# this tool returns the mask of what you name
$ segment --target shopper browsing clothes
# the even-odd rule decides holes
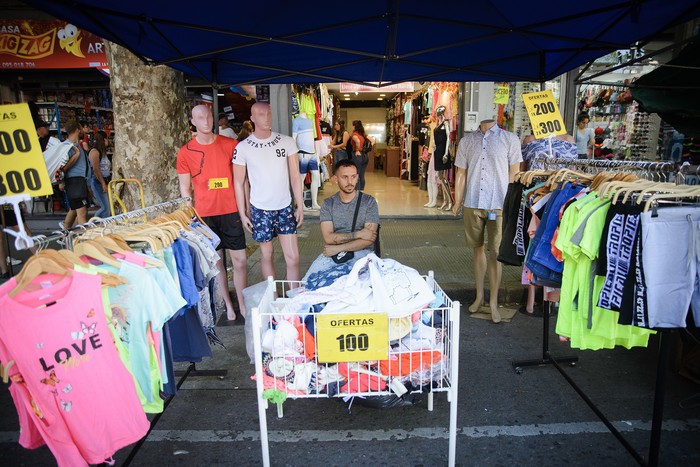
[[[335,122],[334,128],[333,143],[329,146],[333,151],[334,159],[334,163],[344,159],[348,159],[349,155],[347,149],[350,138],[350,134],[345,128],[345,122],[342,118]]]
[[[261,264],[263,277],[275,276],[273,257],[273,239],[278,236],[284,255],[288,281],[300,281],[299,256],[296,229],[302,225],[304,216],[303,209],[302,186],[299,168],[298,148],[293,138],[272,131],[272,112],[269,104],[257,103],[251,107],[251,119],[255,128],[253,133],[237,145],[233,158],[236,198],[243,225],[253,235],[253,239],[259,243],[262,256]],[[250,216],[245,215],[245,184],[246,176],[250,183]],[[290,187],[294,197],[295,208],[292,204]]]
[[[327,285],[341,275],[347,274],[357,260],[373,252],[379,221],[378,205],[373,197],[356,189],[359,179],[358,167],[352,160],[342,159],[335,164],[332,179],[338,186],[339,191],[324,200],[320,214],[320,227],[324,242],[323,252],[315,259],[303,279],[311,290]]]
[[[181,196],[190,197],[194,189],[194,206],[207,224],[221,240],[218,249],[219,258],[216,264],[217,272],[216,279],[218,288],[222,293],[229,320],[236,320],[236,315],[228,290],[227,274],[223,262],[224,249],[228,251],[233,267],[233,278],[240,311],[244,315],[243,289],[247,287],[247,262],[245,237],[234,189],[234,176],[231,161],[238,140],[213,134],[213,116],[209,107],[199,104],[191,110],[191,122],[196,128],[197,134],[177,152],[177,171]]]
[[[108,197],[108,182],[105,177],[111,175],[111,164],[106,154],[107,139],[105,131],[99,131],[95,134],[93,145],[88,154],[88,157],[92,168],[89,180],[90,186],[94,197],[100,206],[99,210],[95,213],[95,217],[103,218],[110,216],[110,211]]]
[[[577,125],[575,130],[574,137],[577,148],[579,159],[583,159],[592,158],[592,153],[595,142],[595,134],[593,128],[586,128],[590,120],[588,114],[582,112],[577,119]]]
[[[368,137],[365,132],[362,122],[356,119],[353,123],[353,132],[351,137],[352,153],[352,159],[357,165],[359,172],[359,177],[358,190],[363,190],[365,187],[365,173],[368,163],[368,154],[364,153],[365,141]]]
[[[65,128],[67,135],[67,139],[73,144],[73,148],[70,150],[68,162],[63,166],[64,176],[64,189],[66,196],[69,209],[63,222],[63,228],[68,229],[72,227],[75,222],[82,225],[87,222],[88,194],[88,179],[90,175],[90,167],[87,155],[81,144],[81,125],[76,121],[73,120],[66,123]]]
[[[502,209],[508,185],[518,170],[522,161],[520,140],[516,135],[499,128],[494,120],[483,120],[476,131],[467,135],[460,141],[455,162],[457,169],[455,185],[456,199],[460,201],[453,206],[453,213],[458,216],[460,211],[464,207],[464,218],[465,238],[467,246],[473,248],[474,273],[476,285],[476,301],[468,307],[471,313],[477,312],[483,301],[484,295],[484,280],[487,269],[489,274],[489,305],[494,323],[501,322],[501,317],[498,311],[498,290],[500,285],[502,267],[497,258],[501,239],[502,219]],[[485,234],[488,241],[488,247],[486,250],[484,240]]]

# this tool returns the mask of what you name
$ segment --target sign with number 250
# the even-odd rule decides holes
[[[0,105],[0,197],[24,194],[35,196],[49,195],[53,193],[47,170],[29,108],[27,104]]]

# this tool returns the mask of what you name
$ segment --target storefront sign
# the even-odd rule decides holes
[[[509,100],[510,88],[507,84],[503,86],[498,86],[494,94],[494,104],[500,104],[507,105]]]
[[[384,360],[388,358],[388,315],[384,313],[369,313],[365,314],[317,314],[316,333],[316,338],[318,350],[318,361],[323,363],[332,362],[348,362],[374,360]]]
[[[32,197],[52,194],[53,192],[33,121],[28,104],[0,105],[0,197],[29,193]]]
[[[414,92],[414,86],[413,82],[407,82],[392,84],[380,87],[356,84],[354,83],[340,82],[340,93],[363,92],[371,92],[375,93],[380,92]]]
[[[529,117],[535,138],[539,139],[554,135],[561,135],[566,134],[566,129],[560,112],[557,103],[551,90],[530,93],[523,94],[523,98]]]
[[[58,20],[0,20],[0,69],[32,69],[107,68],[107,61],[104,44],[102,39],[71,24]]]

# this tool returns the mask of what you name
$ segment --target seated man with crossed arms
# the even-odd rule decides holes
[[[339,188],[338,192],[324,200],[320,213],[320,225],[324,243],[323,252],[316,258],[307,272],[303,280],[310,282],[311,289],[330,284],[328,280],[337,278],[335,274],[327,274],[335,269],[347,273],[357,260],[374,251],[374,242],[376,238],[379,221],[378,204],[373,196],[355,190],[359,177],[357,165],[350,159],[339,160],[335,165],[332,180],[336,182]],[[334,261],[333,256],[343,256],[342,252],[352,252],[353,258],[341,263]],[[352,225],[357,208],[357,214],[354,230]],[[317,280],[324,276],[323,284],[319,284]]]

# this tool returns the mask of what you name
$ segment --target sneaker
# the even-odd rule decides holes
[[[65,225],[63,221],[59,222],[58,224],[61,230],[65,230]]]
[[[23,263],[22,262],[22,261],[8,256],[6,259],[6,264],[11,264],[12,266],[16,266]]]

